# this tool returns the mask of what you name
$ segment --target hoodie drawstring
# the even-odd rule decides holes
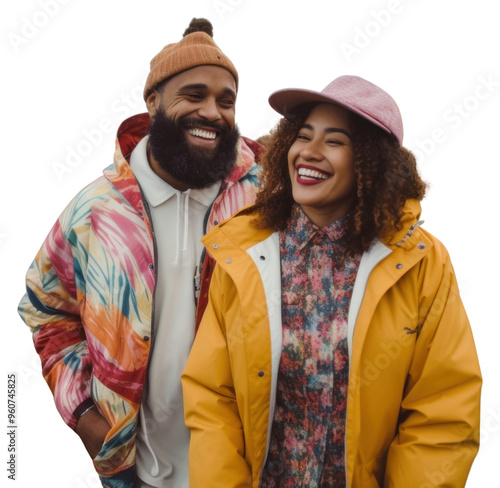
[[[144,432],[144,437],[145,441],[144,443],[146,447],[149,451],[150,457],[153,461],[153,466],[151,466],[149,474],[153,477],[157,477],[160,473],[160,469],[157,456],[153,450],[149,442],[148,437],[149,436],[148,431],[147,425],[148,425],[146,417],[145,418],[144,408],[140,408],[139,412],[140,420],[141,425]]]
[[[187,251],[188,249],[188,241],[189,219],[189,209],[190,189],[188,189],[184,194],[185,198],[184,215],[184,237],[182,251]]]
[[[173,263],[174,266],[178,266],[182,260],[181,253],[188,250],[189,219],[189,206],[190,190],[189,188],[186,192],[176,191],[177,203],[177,212],[176,235],[176,248],[175,259]],[[182,244],[182,249],[180,249],[181,233],[181,201],[182,195],[184,198],[184,224]]]

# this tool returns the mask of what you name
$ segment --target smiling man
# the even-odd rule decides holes
[[[114,164],[104,171],[104,175],[81,191],[61,214],[27,273],[27,292],[18,308],[22,317],[32,330],[35,346],[41,358],[45,378],[54,395],[56,405],[63,419],[81,438],[93,461],[104,487],[139,487],[188,488],[187,463],[189,432],[184,425],[180,377],[194,338],[196,318],[205,308],[211,270],[210,261],[202,256],[201,236],[242,207],[253,203],[258,184],[256,158],[262,147],[240,135],[235,122],[235,105],[239,77],[232,63],[213,42],[211,24],[204,19],[193,19],[180,42],[167,45],[153,58],[144,93],[148,113],[137,115],[123,122],[118,131]]]
[[[227,176],[234,165],[236,150],[239,139],[239,132],[235,124],[236,80],[227,69],[218,66],[204,65],[187,70],[162,83],[148,94],[146,99],[148,110],[153,119],[149,129],[150,164],[153,170],[168,183],[181,190],[192,188],[204,188]]]

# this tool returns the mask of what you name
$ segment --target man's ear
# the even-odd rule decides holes
[[[160,103],[160,98],[161,98],[159,93],[157,90],[153,90],[148,96],[146,99],[146,106],[150,117],[153,117],[156,113],[159,107]]]

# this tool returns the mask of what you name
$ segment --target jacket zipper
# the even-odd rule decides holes
[[[147,369],[146,378],[148,376],[150,364],[150,360],[154,344],[155,336],[154,328],[155,310],[155,297],[157,285],[158,277],[157,263],[158,259],[157,252],[157,245],[154,228],[153,222],[149,205],[145,198],[141,188],[138,183],[142,198],[143,205],[151,228],[153,244],[153,261],[155,281],[152,296],[152,300],[151,305],[152,309],[151,314],[151,321],[150,326],[151,330],[150,341],[151,341],[150,348],[148,356],[148,365]]]

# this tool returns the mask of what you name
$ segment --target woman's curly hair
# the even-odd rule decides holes
[[[427,187],[418,174],[414,155],[408,150],[400,146],[394,137],[365,119],[351,112],[350,117],[350,126],[356,184],[355,196],[353,206],[348,215],[346,236],[348,247],[355,252],[361,252],[368,249],[375,237],[390,239],[401,227],[400,221],[405,203],[407,199],[423,200]],[[293,118],[283,118],[271,133],[260,163],[263,169],[261,176],[261,190],[257,196],[256,205],[259,215],[252,223],[257,228],[272,228],[279,231],[284,228],[294,202],[288,167],[288,152],[305,120],[315,104],[307,104],[301,108]]]

